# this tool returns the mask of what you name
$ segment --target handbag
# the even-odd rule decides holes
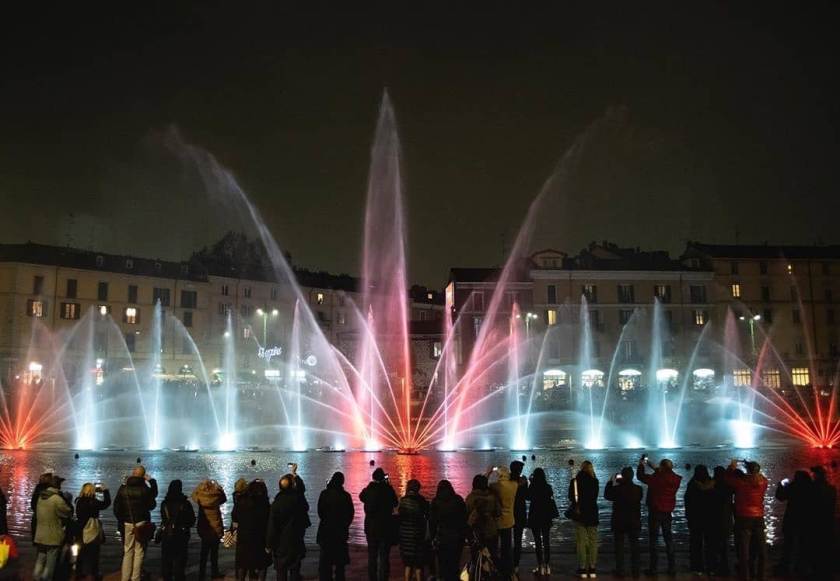
[[[221,542],[225,549],[230,549],[236,547],[237,543],[238,532],[237,529],[232,528],[225,531],[222,537]]]
[[[133,533],[135,541],[143,545],[145,545],[155,537],[155,532],[156,526],[151,521],[144,521],[140,523],[133,522]],[[135,521],[130,501],[126,499],[131,520]]]
[[[84,545],[93,544],[104,544],[105,540],[104,531],[100,519],[96,517],[89,517],[86,523],[82,530],[82,541]]]
[[[579,507],[579,500],[577,480],[575,477],[572,481],[573,487],[573,492],[574,500],[572,504],[569,508],[564,511],[564,515],[566,518],[576,522],[580,520],[581,518]]]

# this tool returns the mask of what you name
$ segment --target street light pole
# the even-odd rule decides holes
[[[750,334],[751,342],[751,350],[754,359],[756,357],[757,353],[755,338],[755,325],[761,318],[761,314],[755,314],[748,318],[742,315],[738,318],[741,320],[747,320],[749,325]]]

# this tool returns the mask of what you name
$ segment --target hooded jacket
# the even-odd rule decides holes
[[[73,510],[67,500],[57,488],[50,486],[42,491],[37,502],[36,512],[37,516],[37,524],[34,541],[36,545],[51,546],[60,546],[64,543],[67,520],[72,516]]]
[[[640,464],[637,469],[636,475],[638,480],[644,483],[648,486],[647,497],[647,505],[653,512],[671,513],[674,509],[676,505],[676,496],[679,489],[682,477],[672,471],[672,469],[660,467],[652,474],[645,474],[644,465]]]
[[[515,481],[510,480],[510,471],[503,467],[498,470],[498,480],[490,485],[490,490],[498,496],[501,507],[501,513],[497,520],[497,527],[500,529],[505,529],[513,527],[515,523],[514,512],[516,496],[519,488],[519,483]]]
[[[158,493],[158,488],[156,480],[152,478],[148,482],[142,477],[132,476],[127,479],[125,484],[120,487],[115,498],[113,508],[116,519],[121,523],[130,523],[134,524],[151,520],[150,511],[156,507],[156,500]]]
[[[764,497],[769,481],[759,473],[749,475],[738,469],[730,468],[725,471],[724,480],[733,489],[735,496],[735,518],[760,518],[764,516]]]
[[[224,533],[224,527],[220,508],[227,500],[225,493],[221,486],[215,483],[208,487],[202,487],[200,484],[193,493],[191,497],[198,507],[198,521],[197,530],[200,537],[205,540],[217,540],[221,538]]]

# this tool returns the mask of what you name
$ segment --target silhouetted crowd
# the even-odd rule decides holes
[[[561,516],[573,523],[579,578],[596,578],[598,566],[600,485],[592,462],[584,461],[570,480],[562,514],[543,468],[535,468],[527,479],[523,474],[524,462],[516,461],[475,476],[466,500],[457,494],[449,480],[439,480],[431,502],[423,495],[420,481],[409,479],[400,498],[382,468],[374,469],[370,483],[361,491],[370,581],[388,581],[392,547],[398,547],[406,581],[423,581],[427,572],[444,581],[518,578],[524,530],[530,528],[536,548],[535,577],[551,576],[551,528]],[[161,577],[166,580],[184,580],[188,558],[188,543],[194,528],[200,540],[198,578],[220,577],[219,546],[235,549],[235,578],[264,580],[272,565],[279,581],[301,579],[301,565],[306,555],[305,532],[311,525],[306,487],[293,463],[279,480],[277,493],[272,501],[265,481],[235,482],[230,527],[224,527],[221,507],[229,500],[222,486],[214,480],[202,480],[188,498],[179,479],[171,481],[160,506],[160,524],[154,524],[150,513],[157,507],[158,483],[138,464],[112,499],[123,547],[121,580],[139,581],[144,574],[145,553],[150,543],[161,545]],[[756,462],[733,460],[727,468],[696,465],[683,495],[689,536],[690,570],[697,575],[730,576],[730,548],[734,533],[735,569],[740,579],[765,579],[768,566],[765,524],[765,497],[769,483]],[[652,464],[645,454],[635,468],[628,466],[607,480],[602,496],[612,504],[610,527],[615,547],[614,575],[659,574],[659,537],[663,540],[667,575],[677,574],[672,527],[681,479],[668,459]],[[63,478],[49,471],[41,476],[31,497],[31,529],[36,555],[32,578],[39,581],[73,578],[99,580],[100,549],[106,538],[99,515],[113,504],[109,489],[101,483],[85,483],[75,501],[62,488]],[[800,578],[831,579],[836,567],[836,491],[819,465],[778,483],[775,498],[787,504],[782,528],[783,552],[775,573]],[[353,500],[344,487],[344,474],[335,472],[318,498],[319,577],[323,581],[344,581],[350,560],[349,531],[355,517]],[[6,499],[0,491],[0,570],[16,553],[6,527]],[[647,517],[648,567],[642,572],[640,558],[643,506]]]

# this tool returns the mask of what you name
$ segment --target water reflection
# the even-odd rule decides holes
[[[390,453],[245,452],[213,454],[193,453],[147,453],[141,459],[149,473],[158,480],[162,497],[171,479],[181,478],[188,495],[203,478],[214,478],[222,484],[231,500],[222,507],[226,524],[229,523],[234,482],[239,478],[266,480],[272,498],[277,491],[279,478],[288,471],[287,463],[296,462],[307,487],[307,496],[311,505],[313,526],[307,532],[307,543],[314,543],[318,520],[315,508],[318,495],[334,471],[345,472],[346,486],[356,504],[357,516],[351,530],[351,542],[363,543],[363,509],[357,497],[370,480],[372,459],[389,474],[398,495],[403,496],[408,479],[415,478],[421,481],[424,495],[432,499],[438,480],[448,478],[462,497],[469,493],[473,476],[493,465],[505,465],[522,455],[503,451],[490,452],[430,452],[415,456],[403,456]],[[64,489],[76,496],[84,482],[102,481],[114,492],[136,464],[137,452],[111,452],[85,453],[76,461],[72,452],[56,451],[31,452],[13,451],[0,454],[0,483],[9,498],[9,524],[11,532],[20,537],[28,536],[30,518],[29,501],[39,474],[50,468],[66,478]],[[747,455],[760,463],[770,482],[766,498],[768,541],[777,543],[784,506],[772,499],[776,485],[782,478],[792,476],[793,470],[825,464],[831,483],[840,485],[840,472],[830,463],[839,459],[836,451],[805,448],[751,450]],[[539,465],[544,468],[561,510],[565,506],[570,479],[585,458],[593,461],[602,489],[609,477],[626,465],[636,466],[640,451],[536,451],[536,462],[527,457],[525,475]],[[682,449],[650,453],[654,462],[666,456],[673,460],[678,472],[684,476],[675,514],[674,529],[678,541],[687,542],[687,532],[682,495],[693,471],[684,469],[686,464],[726,465],[732,456],[744,457],[745,451]],[[571,550],[573,537],[572,526],[561,519],[552,530],[553,541]],[[608,532],[611,506],[602,497],[598,504],[601,511],[600,526],[603,534]],[[103,516],[108,534],[113,534],[115,523],[110,508]],[[569,458],[575,459],[575,469],[569,469]],[[525,544],[532,544],[528,531]]]

